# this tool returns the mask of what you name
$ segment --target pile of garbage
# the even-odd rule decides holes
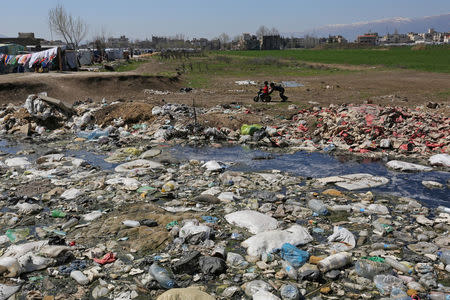
[[[228,107],[198,108],[177,104],[167,104],[152,107],[152,118],[137,124],[126,123],[126,115],[96,124],[96,112],[119,103],[83,101],[75,104],[73,116],[56,104],[35,102],[33,98],[29,120],[31,138],[21,140],[19,147],[0,153],[0,277],[0,298],[53,299],[265,299],[447,299],[450,295],[450,210],[447,206],[427,207],[412,198],[373,193],[370,189],[387,183],[387,178],[365,174],[353,174],[312,179],[285,173],[275,169],[258,172],[238,172],[229,170],[230,165],[219,161],[179,160],[169,154],[168,141],[198,144],[222,141],[279,147],[298,147],[304,143],[319,150],[330,139],[340,147],[338,140],[353,137],[350,149],[360,149],[359,142],[369,137],[368,127],[361,131],[357,125],[364,120],[364,126],[381,126],[379,119],[362,117],[369,107],[333,107],[299,112],[276,128],[271,118],[264,118],[263,124],[244,125],[239,129],[208,127],[195,121],[198,115],[221,112],[230,117],[247,112],[248,108],[238,105]],[[389,130],[406,136],[406,130],[422,121],[425,135],[448,131],[448,119],[432,116],[427,121],[423,112],[403,112],[394,119],[409,118],[408,122],[393,122]],[[2,140],[10,138],[20,119],[8,121],[19,109],[9,106],[1,111]],[[46,114],[48,108],[66,121],[57,129],[44,128],[40,133],[36,120]],[[447,134],[431,141],[446,143],[443,147],[427,147],[431,154],[429,164],[447,165],[449,154],[437,154],[437,149],[447,149],[448,139]],[[392,160],[387,165],[394,170],[427,172],[433,167]],[[371,115],[393,117],[387,108]],[[424,137],[409,138],[417,145]],[[391,145],[404,137],[395,134]],[[372,141],[386,137],[377,134]],[[297,130],[300,125],[308,130]]]
[[[405,299],[446,299],[450,293],[448,274],[450,270],[450,209],[446,207],[428,208],[411,198],[402,198],[357,191],[361,186],[347,192],[330,188],[329,183],[345,183],[345,178],[306,179],[274,170],[263,172],[237,172],[227,170],[228,165],[217,161],[180,161],[170,158],[163,147],[151,142],[147,148],[117,147],[106,160],[116,164],[112,169],[97,169],[84,160],[63,154],[62,150],[36,157],[34,161],[23,156],[5,153],[1,159],[0,200],[3,208],[0,217],[0,272],[3,278],[0,288],[0,299],[7,299],[14,294],[34,299],[148,299],[320,299],[326,298]],[[49,143],[50,149],[62,143],[61,139]],[[355,178],[351,177],[348,184],[356,184]],[[365,180],[383,180],[365,176]],[[71,143],[87,143],[80,140]]]

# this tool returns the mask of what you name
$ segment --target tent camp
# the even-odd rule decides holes
[[[0,54],[14,55],[18,55],[21,52],[25,51],[25,47],[21,45],[15,44],[0,44]]]
[[[81,49],[79,50],[78,51],[78,58],[80,65],[91,65],[93,62],[93,51],[92,51],[88,49]]]

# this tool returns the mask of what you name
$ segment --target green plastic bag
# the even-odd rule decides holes
[[[254,124],[250,125],[246,124],[243,124],[241,127],[241,134],[244,135],[253,135],[254,133],[255,132],[262,128],[262,126],[258,124]]]

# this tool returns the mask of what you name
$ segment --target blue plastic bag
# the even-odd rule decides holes
[[[286,243],[282,245],[281,252],[281,257],[285,260],[289,262],[292,266],[297,268],[302,266],[303,265],[308,261],[310,254],[306,251],[301,250],[294,246],[294,245],[287,243]]]

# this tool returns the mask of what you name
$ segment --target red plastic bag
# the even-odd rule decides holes
[[[97,263],[103,265],[105,264],[114,262],[116,259],[116,257],[114,253],[110,252],[110,253],[105,254],[102,259],[100,259],[94,258],[93,260]]]

